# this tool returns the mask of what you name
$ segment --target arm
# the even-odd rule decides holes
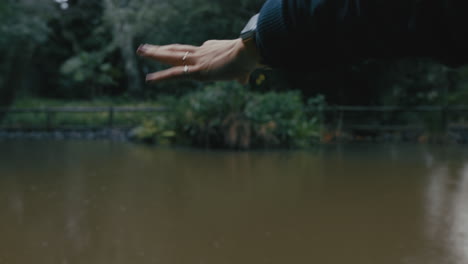
[[[290,69],[310,69],[335,66],[340,63],[347,63],[370,58],[430,57],[452,65],[468,62],[468,52],[464,49],[468,44],[468,29],[465,22],[468,18],[465,13],[468,8],[468,0],[431,0],[425,1],[409,0],[267,0],[260,12],[255,41],[242,43],[242,39],[217,41],[209,41],[200,47],[186,46],[182,48],[172,45],[160,47],[147,45],[140,47],[138,54],[175,66],[168,70],[148,75],[147,81],[188,78],[205,81],[212,80],[237,80],[245,82],[252,71],[258,66],[260,62],[272,67]],[[190,52],[186,63],[182,59],[186,51]]]
[[[257,37],[263,34],[255,33],[253,38],[228,40],[212,40],[205,42],[202,46],[198,46],[181,45],[177,44],[164,46],[157,46],[145,44],[140,46],[137,51],[139,55],[145,57],[173,66],[172,68],[147,75],[146,81],[150,82],[155,82],[178,79],[191,79],[203,81],[224,80],[236,80],[242,83],[246,83],[250,75],[256,68],[260,66],[261,58],[260,47],[257,42]],[[268,0],[267,2],[280,2],[276,0]],[[262,8],[260,15],[264,13]]]
[[[140,46],[137,52],[140,56],[147,57],[174,66],[173,68],[148,75],[146,81],[153,82],[175,79],[182,79],[186,78],[204,81],[219,80],[237,80],[243,83],[247,81],[250,74],[260,63],[277,68],[294,68],[313,65],[320,65],[322,61],[332,61],[323,47],[329,51],[333,49],[330,44],[332,32],[327,30],[333,25],[337,10],[341,10],[342,16],[349,14],[356,16],[342,7],[338,4],[355,0],[268,0],[260,10],[257,31],[253,40],[247,41],[236,40],[208,41],[199,47],[183,45],[156,46],[148,45]],[[316,54],[323,54],[320,59]],[[317,24],[323,25],[319,30]]]

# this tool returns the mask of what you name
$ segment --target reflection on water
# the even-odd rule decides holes
[[[468,264],[468,154],[462,147],[388,146],[353,145],[349,146],[329,146],[311,151],[287,152],[219,152],[161,149],[117,143],[95,142],[50,142],[17,141],[0,143],[0,263],[57,263],[61,264],[84,263],[162,263],[166,264],[203,263],[249,264],[269,263],[426,264]]]
[[[450,252],[450,263],[468,263],[468,162],[463,163],[451,163],[446,160],[436,165],[432,162],[426,164],[430,169],[429,183],[427,187],[427,210],[428,216],[427,218],[428,234],[431,240],[435,242],[444,243],[446,251]],[[429,155],[431,161],[434,159],[432,155]]]
[[[452,233],[453,247],[459,263],[468,263],[468,203],[468,162],[461,171],[461,178],[459,182],[455,188],[455,192],[453,202],[453,213],[452,220],[453,218]]]

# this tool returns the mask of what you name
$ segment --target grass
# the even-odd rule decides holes
[[[82,113],[54,113],[49,115],[44,112],[9,113],[1,123],[1,127],[33,129],[54,128],[102,128],[109,125],[109,111],[102,112]],[[64,100],[44,98],[35,98],[28,97],[17,99],[11,107],[16,108],[38,109],[52,107],[146,107],[159,107],[163,106],[161,103],[153,101],[142,101],[130,100],[126,98],[102,98],[90,100]],[[140,124],[144,120],[151,119],[157,113],[131,112],[115,112],[113,116],[113,127],[132,127]]]
[[[158,102],[152,101],[143,101],[139,100],[129,99],[125,97],[120,97],[112,98],[106,97],[98,98],[90,100],[73,100],[53,99],[49,98],[27,97],[23,97],[15,100],[11,106],[13,108],[30,108],[53,107],[108,107],[113,106],[130,107],[157,107],[162,105]]]

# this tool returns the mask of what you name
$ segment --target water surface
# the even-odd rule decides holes
[[[70,264],[74,263],[99,264],[157,263],[166,264],[286,264],[316,263],[325,264],[468,264],[468,150],[455,146],[423,146],[368,145],[328,146],[309,151],[244,152],[216,152],[174,149],[165,149],[120,143],[100,142],[76,142],[0,141],[0,263]]]

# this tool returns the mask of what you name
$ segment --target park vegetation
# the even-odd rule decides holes
[[[167,67],[137,57],[134,52],[140,43],[155,43],[159,44],[180,43],[199,45],[208,39],[235,39],[247,20],[260,9],[264,0],[73,0],[1,0],[0,8],[0,107],[9,107],[17,101],[28,101],[31,97],[46,101],[63,99],[72,102],[98,101],[105,97],[106,105],[122,104],[122,100],[133,103],[153,101],[156,105],[169,104],[174,108],[172,114],[163,119],[159,117],[147,118],[133,133],[138,139],[155,142],[181,142],[198,146],[244,148],[269,146],[280,147],[305,146],[317,141],[319,130],[319,115],[304,114],[310,100],[331,105],[396,105],[409,107],[419,105],[459,105],[468,103],[468,67],[451,68],[428,59],[368,60],[349,65],[339,65],[310,73],[279,71],[259,71],[254,73],[247,88],[231,83],[212,83],[204,84],[188,81],[182,81],[150,85],[144,83],[144,74]],[[411,115],[402,118],[411,121]],[[5,119],[0,110],[0,120]]]
[[[196,91],[188,93],[173,103],[174,111],[164,116],[160,116],[147,120],[133,131],[134,139],[147,142],[160,142],[165,143],[169,142],[206,148],[224,148],[239,149],[262,148],[286,148],[307,147],[320,140],[320,123],[317,115],[306,116],[307,105],[303,103],[300,93],[296,91],[282,92],[272,92],[261,93],[250,90],[236,83],[217,83]],[[318,96],[308,105],[316,109],[317,104],[324,105],[325,103],[322,96]]]

